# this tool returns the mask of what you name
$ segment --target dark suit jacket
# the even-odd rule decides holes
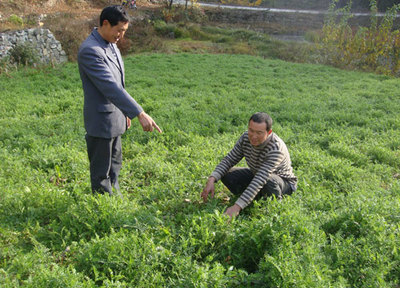
[[[78,64],[84,92],[84,123],[87,134],[94,137],[107,138],[117,137],[125,132],[127,128],[126,120],[126,116],[131,119],[135,117],[143,111],[142,107],[128,94],[124,87],[124,66],[121,55],[115,44],[109,43],[103,39],[95,28],[81,46],[78,53]],[[118,59],[116,59],[111,48],[111,44],[114,48]]]

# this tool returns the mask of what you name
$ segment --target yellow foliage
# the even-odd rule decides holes
[[[262,0],[257,0],[253,2],[254,1],[244,0],[221,0],[221,3],[224,4],[231,4],[243,6],[247,6],[252,7],[259,6],[262,2]]]
[[[389,11],[385,17],[379,24],[375,21],[371,21],[373,24],[369,27],[363,27],[353,30],[347,22],[336,23],[335,21],[330,21],[324,25],[320,50],[327,57],[326,61],[329,63],[339,67],[354,68],[360,68],[365,70],[369,70],[388,75],[400,75],[400,31],[393,29],[393,19],[394,11],[397,11],[399,7],[395,6]]]

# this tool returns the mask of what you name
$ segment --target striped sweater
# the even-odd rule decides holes
[[[251,202],[266,183],[271,174],[275,174],[288,181],[294,191],[297,187],[297,177],[293,174],[293,170],[291,166],[291,162],[289,153],[285,143],[274,133],[268,136],[267,140],[259,146],[251,146],[248,136],[247,130],[240,138],[230,152],[222,160],[217,166],[211,175],[218,181],[235,165],[244,157],[248,166],[254,175],[254,177],[249,185],[236,202],[242,209],[251,203]]]

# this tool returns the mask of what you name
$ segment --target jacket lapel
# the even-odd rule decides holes
[[[116,59],[113,53],[112,49],[110,45],[114,45],[114,44],[110,43],[105,49],[106,54],[110,61],[114,63],[120,71],[121,69],[120,63],[119,65],[120,60],[116,51],[117,51],[115,45],[114,47],[114,49],[117,57]]]
[[[121,74],[122,84],[124,88],[125,85],[125,80],[123,70],[123,63],[119,50],[116,46],[115,44],[109,43],[111,44],[107,45],[106,49],[105,49],[107,57],[114,63],[120,72]],[[115,58],[114,54],[110,45],[113,45],[114,50],[117,58]]]
[[[123,82],[123,86],[125,85],[125,81],[124,66],[124,62],[123,62],[121,54],[119,49],[116,47],[115,51],[116,51],[117,56],[119,64],[120,69],[122,76]]]
[[[104,40],[98,32],[96,28],[95,28],[92,33],[95,38],[101,47],[103,48],[106,55],[109,60],[117,67],[121,74],[122,84],[124,88],[125,84],[125,77],[124,72],[123,74],[124,68],[122,58],[118,48],[117,48],[115,44],[109,43]],[[117,60],[114,56],[110,45],[113,45],[115,51],[117,56]]]

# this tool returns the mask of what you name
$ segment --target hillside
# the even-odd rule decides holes
[[[4,26],[4,22],[8,19],[10,15],[14,14],[21,17],[27,17],[30,15],[34,15],[60,13],[72,13],[78,17],[88,17],[88,15],[98,14],[99,10],[103,7],[110,4],[118,4],[122,1],[114,0],[78,0],[28,0],[24,1],[20,0],[4,0],[0,2],[0,24]],[[278,1],[272,0],[264,0],[261,5],[264,7],[291,9],[324,10],[327,10],[332,0],[282,0]],[[354,11],[367,11],[369,8],[369,1],[355,0],[352,5]],[[388,0],[384,1],[378,1],[377,5],[380,11],[386,11],[386,9],[400,2],[399,0]],[[202,2],[243,4],[247,1],[235,0],[203,0]],[[162,1],[157,1],[139,0],[137,2],[139,7],[146,7],[158,5],[153,3],[162,3]],[[337,7],[342,7],[350,1],[342,0],[337,3]],[[0,30],[5,28],[0,26]]]
[[[0,32],[5,32],[3,31],[21,29],[22,25],[20,24],[24,23],[24,28],[35,27],[43,24],[42,23],[43,19],[50,15],[58,15],[67,13],[73,16],[74,19],[79,19],[92,17],[92,15],[99,13],[101,7],[97,7],[88,2],[82,1],[77,7],[77,4],[73,4],[63,0],[33,1],[16,1],[6,0],[0,2]]]
[[[102,5],[102,1],[88,1],[84,0],[77,2],[65,0],[39,0],[17,1],[5,0],[0,2],[1,19],[4,21],[8,17],[13,14],[20,16],[24,16],[32,14],[48,14],[62,12],[72,12],[78,14],[90,14],[95,12],[99,10]],[[99,3],[96,6],[95,3]]]
[[[322,31],[326,18],[326,13],[301,13],[282,11],[257,11],[246,9],[225,9],[205,7],[186,9],[182,6],[167,10],[161,1],[155,4],[153,0],[137,0],[138,10],[128,12],[132,16],[131,27],[118,45],[123,55],[152,52],[173,53],[187,52],[198,53],[246,54],[289,61],[326,64],[349,69],[357,69],[399,76],[398,53],[398,40],[389,41],[392,45],[381,45],[389,36],[395,39],[399,33],[394,31],[379,37],[375,37],[373,41],[368,40],[367,52],[359,51],[358,47],[344,52],[348,47],[336,47],[332,38],[327,43],[333,47],[317,47],[314,43],[319,43],[322,37],[326,39],[338,33],[328,35]],[[49,29],[62,46],[70,61],[75,61],[79,46],[93,28],[98,25],[98,16],[102,8],[107,5],[119,3],[119,1],[104,0],[98,1],[82,0],[12,1],[14,0],[1,1],[0,32],[40,26]],[[303,9],[315,9],[324,10],[329,0],[319,1],[306,0],[298,1],[272,1],[264,0],[263,5],[271,4],[271,7]],[[372,17],[364,15],[349,18],[348,24],[354,32],[360,27],[370,27]],[[362,40],[350,40],[351,37],[365,37],[358,33],[352,35],[344,33],[343,37],[350,37],[349,41],[356,45]],[[387,31],[390,21],[382,21],[382,32]],[[371,48],[374,55],[387,55],[386,60],[381,57],[363,57],[371,54]],[[400,17],[393,21],[393,30],[398,29]],[[350,61],[342,61],[341,53],[347,54]],[[343,50],[328,56],[325,51],[336,51],[336,49]],[[381,5],[399,1],[379,1]],[[347,1],[339,1],[338,6],[344,5]]]

